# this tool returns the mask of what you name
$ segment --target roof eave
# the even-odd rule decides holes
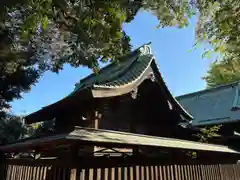
[[[155,61],[154,62],[152,67],[156,70],[154,71],[158,73],[159,79],[158,77],[159,81],[159,84],[163,85],[163,88],[166,93],[166,95],[169,99],[178,112],[186,119],[189,120],[189,121],[194,119],[192,115],[185,110],[181,105],[176,98],[173,97],[166,84],[164,81]]]
[[[118,86],[111,87],[105,86],[94,86],[92,90],[93,97],[98,98],[110,97],[119,96],[126,94],[127,94],[138,88],[139,85],[145,80],[151,78],[152,70],[150,67],[150,63],[149,65],[146,69],[141,75],[140,77],[139,77],[133,81],[127,84],[122,85]]]
[[[210,144],[178,139],[152,136],[122,132],[97,129],[79,127],[75,127],[75,130],[67,134],[55,135],[43,138],[22,140],[11,144],[0,146],[0,151],[5,152],[14,152],[27,151],[36,149],[47,149],[56,148],[56,144],[57,145],[61,146],[63,142],[65,145],[75,141],[84,145],[110,146],[113,147],[137,147],[141,146],[173,149],[188,150],[203,151],[236,154],[240,153],[238,150],[232,149],[226,146]],[[52,145],[53,146],[47,146],[45,145]]]
[[[54,103],[44,107],[41,109],[26,116],[25,117],[25,123],[28,124],[36,123],[38,122],[52,120],[57,112],[56,111],[60,112],[58,110],[64,107],[68,104],[70,104],[77,99],[79,101],[89,100],[93,98],[92,91],[91,93],[91,89],[87,88],[83,89],[80,90]]]

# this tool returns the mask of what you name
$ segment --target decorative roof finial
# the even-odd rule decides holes
[[[152,41],[150,41],[150,42],[145,45],[148,45],[152,44]]]
[[[141,53],[145,55],[150,54],[152,54],[151,49],[151,47],[149,45],[151,44],[151,40],[149,43],[143,45],[140,49]]]

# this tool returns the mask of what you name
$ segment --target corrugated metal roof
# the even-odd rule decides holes
[[[199,125],[218,124],[231,122],[240,120],[240,112],[238,109],[240,108],[239,87],[240,87],[238,82],[226,85],[201,91],[184,95],[177,97],[177,99],[180,103],[194,118],[191,125]]]

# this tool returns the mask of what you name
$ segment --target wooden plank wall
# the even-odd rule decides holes
[[[235,164],[233,165],[143,165],[145,166],[138,165],[128,166],[108,167],[100,168],[102,167],[86,168],[77,168],[59,167],[47,165],[19,165],[8,164],[4,166],[5,173],[4,174],[3,180],[240,180],[240,166]]]

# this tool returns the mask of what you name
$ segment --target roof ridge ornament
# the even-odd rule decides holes
[[[152,54],[151,47],[149,45],[151,44],[151,40],[149,43],[145,44],[140,48],[140,52],[144,55]]]

